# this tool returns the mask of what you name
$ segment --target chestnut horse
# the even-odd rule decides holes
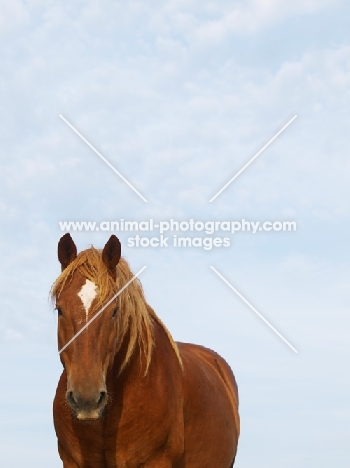
[[[146,301],[139,280],[135,279],[107,306],[109,301],[134,277],[127,263],[120,255],[122,246],[116,236],[112,235],[102,251],[92,247],[78,254],[70,234],[65,234],[58,243],[58,257],[63,270],[52,287],[52,296],[55,301],[58,314],[58,345],[64,369],[59,381],[53,406],[55,428],[58,440],[58,451],[65,468],[228,468],[234,465],[239,433],[238,396],[235,378],[228,364],[214,351],[193,344],[175,343],[167,329]],[[94,321],[89,321],[104,305],[104,309]],[[75,337],[84,325],[85,329]]]

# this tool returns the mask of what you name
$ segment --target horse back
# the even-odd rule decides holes
[[[238,392],[235,378],[231,369],[224,359],[214,351],[201,346],[184,343],[177,343],[183,363],[184,371],[184,421],[185,443],[185,466],[193,468],[228,468],[232,466],[235,458],[240,428],[238,410]]]

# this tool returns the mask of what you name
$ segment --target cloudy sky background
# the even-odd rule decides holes
[[[128,234],[120,233],[124,253],[134,272],[148,265],[141,278],[148,300],[177,340],[200,343],[219,351],[234,369],[240,390],[242,431],[236,465],[242,468],[349,467],[349,323],[349,173],[350,36],[348,31],[349,5],[344,1],[325,0],[185,1],[36,1],[0,0],[0,55],[1,150],[0,375],[0,465],[13,468],[45,466],[60,467],[50,408],[61,368],[57,353],[55,316],[48,298],[50,286],[60,271],[55,252],[60,235],[59,220],[171,219],[230,220],[296,220],[297,233],[239,233],[232,236],[230,249],[133,249],[126,246]],[[59,119],[60,112],[149,200],[145,204]],[[299,351],[296,356],[208,267],[214,265]],[[299,118],[211,204],[208,200],[296,113]],[[102,248],[110,233],[72,233],[80,251],[92,244]]]

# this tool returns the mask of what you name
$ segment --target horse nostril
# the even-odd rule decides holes
[[[68,391],[66,395],[66,399],[68,404],[74,412],[85,411],[102,410],[107,401],[107,392],[103,391],[87,394],[89,395],[83,394],[77,391]]]
[[[101,391],[100,393],[100,397],[97,403],[98,406],[100,406],[105,402],[106,398],[106,393],[105,391]]]
[[[77,406],[77,403],[74,397],[73,391],[69,391],[67,395],[67,397],[68,403],[69,403],[74,406]]]

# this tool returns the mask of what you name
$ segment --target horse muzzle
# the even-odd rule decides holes
[[[71,389],[68,390],[66,394],[66,399],[68,404],[73,411],[78,420],[97,420],[101,416],[102,412],[105,407],[107,403],[107,392],[105,386],[95,391],[90,390],[85,392]]]

